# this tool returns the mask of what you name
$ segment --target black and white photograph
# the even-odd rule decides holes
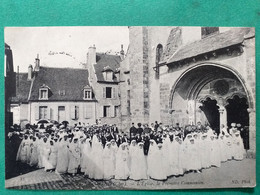
[[[63,26],[58,27],[4,27],[5,49],[5,189],[54,190],[145,190],[178,189],[232,188],[253,188],[256,184],[256,119],[255,45],[255,28],[249,27],[152,26]]]

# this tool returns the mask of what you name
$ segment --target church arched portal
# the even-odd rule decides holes
[[[244,123],[241,125],[248,125],[247,121],[249,121],[249,114],[245,112],[248,107],[252,109],[253,105],[249,105],[252,101],[252,100],[245,86],[245,84],[241,76],[229,68],[218,64],[200,64],[185,71],[177,80],[173,86],[171,92],[169,105],[170,109],[174,110],[175,112],[172,116],[177,123],[178,121],[182,125],[187,125],[183,123],[195,124],[200,121],[203,124],[209,124],[217,131],[219,131],[220,125],[223,124],[229,127],[233,119],[238,123],[240,117],[240,123]],[[234,99],[238,93],[238,97],[242,97],[242,102],[238,102]],[[236,111],[240,112],[239,117],[232,117]],[[235,107],[241,108],[239,110]],[[242,120],[241,117],[245,117]]]

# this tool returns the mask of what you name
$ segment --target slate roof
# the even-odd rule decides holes
[[[88,77],[89,75],[87,69],[62,68],[41,67],[35,78],[32,89],[30,99],[32,101],[39,101],[39,90],[44,84],[50,88],[50,92],[48,100],[51,101],[83,101],[83,90],[85,86],[89,85]],[[61,91],[65,91],[65,94],[62,94]],[[84,101],[89,101],[88,99]]]
[[[32,82],[27,80],[28,76],[28,73],[21,73],[17,74],[16,72],[16,96],[11,98],[11,102],[14,103],[24,102],[28,102],[28,98],[31,84],[31,83]]]
[[[168,59],[167,64],[180,61],[186,59],[193,57],[220,49],[239,44],[243,42],[246,34],[250,32],[250,28],[236,28],[225,32],[210,36],[183,46],[179,49]]]
[[[161,61],[167,61],[176,51],[180,46],[182,42],[181,33],[181,27],[175,27],[173,28],[172,28],[168,38],[167,41],[166,45],[164,47],[163,52],[163,56]]]
[[[94,66],[95,71],[97,78],[98,81],[104,82],[105,80],[103,76],[104,69],[105,67],[109,67],[114,73],[118,71],[117,69],[120,67],[121,57],[117,55],[113,55],[101,53],[96,53],[96,59],[97,63]],[[118,82],[115,77],[115,79],[111,82]]]

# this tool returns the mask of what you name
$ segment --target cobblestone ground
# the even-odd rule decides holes
[[[41,189],[45,190],[49,189],[66,190],[71,190],[75,189],[82,190],[100,190],[123,189],[168,189],[191,188],[207,188],[214,187],[216,188],[229,187],[254,186],[255,182],[255,159],[245,159],[242,161],[231,161],[223,163],[220,168],[211,168],[203,170],[202,173],[189,173],[179,177],[172,177],[165,181],[156,181],[151,179],[138,181],[129,180],[125,181],[114,180],[104,181],[97,181],[89,179],[83,175],[72,176],[67,174],[61,176],[54,173],[45,172],[43,169],[38,170],[10,179],[6,180],[6,188],[11,189]]]

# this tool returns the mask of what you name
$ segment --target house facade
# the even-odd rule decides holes
[[[99,123],[104,124],[115,124],[120,127],[121,123],[121,112],[119,88],[120,78],[120,63],[124,54],[122,50],[121,53],[123,55],[114,55],[102,53],[97,53],[95,46],[89,47],[87,55],[87,62],[84,68],[86,68],[89,72],[89,83],[93,88],[93,92],[97,101],[96,109],[97,119]]]
[[[92,88],[89,83],[88,78],[89,77],[88,70],[84,69],[64,68],[59,68],[41,67],[39,58],[37,56],[34,71],[31,65],[28,68],[28,73],[20,73],[16,76],[18,78],[16,83],[18,92],[16,97],[12,99],[11,109],[14,115],[14,123],[19,124],[24,121],[33,124],[42,119],[54,120],[60,123],[63,121],[68,121],[70,126],[80,122],[87,124],[87,123],[92,124],[96,123],[96,100]]]

